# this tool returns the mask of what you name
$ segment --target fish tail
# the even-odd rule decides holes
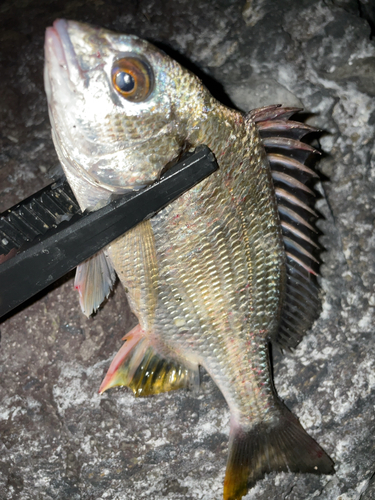
[[[279,401],[279,415],[274,422],[264,422],[255,426],[249,431],[244,431],[233,419],[231,424],[228,461],[224,485],[224,500],[240,500],[256,482],[272,471],[284,471],[320,474],[334,474],[334,465],[332,460],[316,442],[303,428],[296,417]]]

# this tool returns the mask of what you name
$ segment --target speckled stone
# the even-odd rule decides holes
[[[375,498],[375,339],[374,335],[375,281],[375,164],[374,155],[375,97],[375,8],[370,0],[303,1],[249,0],[144,0],[136,2],[106,1],[3,0],[0,7],[0,212],[49,183],[47,173],[58,165],[51,139],[43,81],[43,31],[58,17],[78,20],[151,39],[201,76],[215,96],[244,110],[277,102],[306,108],[306,122],[323,130],[319,142],[325,154],[319,166],[322,181],[318,187],[322,252],[322,313],[312,329],[293,354],[274,354],[275,382],[279,395],[336,462],[336,475],[324,477],[273,472],[253,488],[245,499],[332,500],[370,500]],[[128,389],[115,389],[101,396],[96,392],[114,354],[122,344],[121,337],[136,323],[120,285],[95,317],[87,319],[80,312],[71,274],[1,321],[0,378],[0,498],[5,500],[66,499],[78,500],[129,499],[217,500],[221,498],[229,428],[229,414],[224,398],[207,375],[203,374],[200,395],[179,392],[136,400]]]

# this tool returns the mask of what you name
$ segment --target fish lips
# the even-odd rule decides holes
[[[71,83],[75,86],[79,85],[84,77],[82,69],[80,67],[78,60],[68,33],[68,22],[63,19],[57,19],[53,24],[53,26],[46,29],[45,46],[45,50],[46,68],[53,71],[53,63],[58,64],[61,69],[65,72]]]

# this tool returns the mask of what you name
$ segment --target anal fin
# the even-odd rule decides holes
[[[124,337],[125,343],[115,357],[99,389],[99,393],[102,393],[108,389],[118,386],[127,386],[132,389],[136,397],[142,397],[184,388],[192,388],[196,391],[199,386],[199,370],[198,365],[189,365],[172,359],[168,359],[159,353],[151,343],[149,338],[142,329],[140,325],[138,325]]]
[[[261,423],[246,432],[232,420],[230,433],[228,462],[224,484],[224,500],[240,500],[256,482],[272,471],[298,472],[318,474],[334,474],[334,463],[316,442],[303,428],[296,417],[279,401],[279,415],[274,421]]]

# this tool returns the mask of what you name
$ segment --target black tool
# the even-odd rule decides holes
[[[46,188],[5,213],[0,219],[0,238],[2,242],[0,250],[13,250],[16,254],[0,264],[0,317],[8,312],[52,283],[143,220],[148,219],[193,186],[215,171],[218,167],[213,155],[206,146],[200,146],[195,152],[184,158],[165,173],[158,181],[146,188],[131,195],[123,195],[99,210],[89,213],[81,213],[73,194],[67,186],[59,185],[54,188]]]

